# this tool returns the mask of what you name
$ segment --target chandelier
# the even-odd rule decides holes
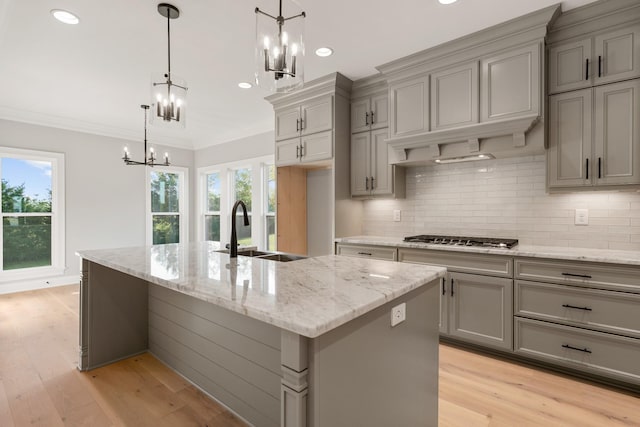
[[[167,125],[172,127],[177,124],[183,127],[185,126],[185,104],[187,92],[187,88],[186,81],[171,73],[171,52],[170,23],[172,19],[177,19],[181,13],[175,6],[165,3],[158,4],[158,11],[162,16],[167,18],[167,43],[168,63],[167,72],[154,75],[152,85],[152,107],[151,121],[158,124]]]
[[[274,16],[256,7],[256,84],[266,87],[273,91],[284,92],[298,88],[303,85],[304,33],[304,19],[295,18],[306,18],[306,13],[302,11],[295,15],[284,18],[282,0],[279,0],[279,8],[278,15]],[[285,31],[285,23],[288,23]],[[276,25],[272,25],[274,20]]]
[[[125,146],[124,150],[124,154],[122,159],[126,165],[147,165],[152,167],[155,166],[170,166],[169,160],[169,156],[167,152],[164,153],[164,163],[156,163],[156,159],[155,154],[153,147],[149,148],[149,158],[145,157],[144,160],[142,161],[135,161],[130,158],[129,155],[128,147]],[[145,112],[144,123],[144,152],[145,156],[147,152],[147,112],[151,106],[148,105],[141,105]]]

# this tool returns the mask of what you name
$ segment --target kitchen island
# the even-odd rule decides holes
[[[315,257],[292,262],[279,262],[243,256],[231,258],[214,242],[101,250],[81,251],[82,263],[80,330],[80,370],[89,370],[145,351],[149,351],[254,426],[437,426],[439,279],[447,273],[445,268],[333,256]],[[399,318],[404,308],[406,319],[392,327],[392,311]]]

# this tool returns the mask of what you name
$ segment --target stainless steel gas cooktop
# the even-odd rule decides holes
[[[491,238],[479,237],[451,236],[431,235],[419,235],[415,236],[404,237],[404,241],[409,242],[414,242],[445,245],[458,246],[488,247],[509,249],[518,244],[518,239],[512,239]]]

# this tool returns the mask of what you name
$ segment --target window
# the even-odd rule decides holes
[[[148,216],[147,220],[149,233],[146,242],[153,245],[186,242],[187,238],[186,191],[186,174],[183,168],[164,168],[160,169],[148,169]]]
[[[231,210],[236,200],[242,200],[246,205],[250,223],[248,227],[244,226],[242,209],[237,210],[236,225],[237,236],[239,244],[255,246],[261,249],[276,250],[275,233],[275,167],[273,163],[273,155],[237,162],[198,169],[198,210],[200,214],[197,223],[197,238],[225,243],[229,242],[231,230]]]
[[[62,274],[65,268],[64,229],[64,187],[63,176],[64,158],[62,154],[4,148],[0,148],[0,172],[2,188],[0,239],[2,249],[0,253],[2,278],[13,279],[29,278],[47,275]]]

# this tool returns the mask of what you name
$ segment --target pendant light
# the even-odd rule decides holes
[[[256,18],[256,84],[267,88],[272,91],[285,92],[302,87],[304,72],[303,62],[305,53],[304,46],[304,19],[307,15],[304,11],[286,18],[283,15],[283,1],[279,0],[279,7],[277,16],[273,16],[257,7],[255,8]]]
[[[154,166],[170,166],[169,160],[169,156],[167,152],[164,153],[164,163],[156,163],[155,153],[153,147],[149,148],[149,155],[150,156],[146,157],[147,153],[147,112],[151,106],[148,105],[141,105],[141,108],[145,110],[144,123],[144,154],[145,156],[143,161],[138,161],[132,160],[129,156],[129,152],[127,147],[125,146],[124,150],[124,154],[122,159],[126,165],[145,165],[153,167]]]
[[[186,115],[185,113],[187,89],[186,81],[177,76],[171,72],[171,48],[170,25],[171,20],[179,18],[180,12],[176,7],[170,4],[164,3],[160,3],[157,8],[160,15],[166,18],[167,22],[167,47],[168,65],[166,73],[160,73],[153,76],[152,89],[152,106],[151,123],[156,124],[165,125],[169,127],[174,127],[177,125],[184,127],[186,120]]]

